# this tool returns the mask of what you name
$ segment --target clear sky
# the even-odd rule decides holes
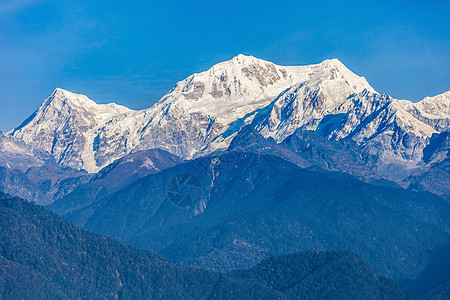
[[[193,73],[204,71],[214,64],[228,59],[240,53],[251,55],[282,65],[300,65],[316,63],[328,58],[338,58],[354,72],[365,77],[376,90],[403,99],[418,100],[450,90],[450,1],[383,1],[272,1],[212,1],[104,1],[0,0],[0,130],[7,131],[18,125],[39,106],[48,95],[57,87],[84,94],[99,103],[115,102],[138,110],[149,107],[181,80]]]

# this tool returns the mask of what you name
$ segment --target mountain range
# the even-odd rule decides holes
[[[332,141],[345,140],[354,145],[367,162],[371,163],[380,177],[400,182],[409,177],[428,171],[430,167],[448,157],[448,132],[450,121],[450,91],[434,97],[428,97],[417,103],[404,100],[397,100],[387,95],[377,93],[364,78],[353,73],[335,58],[315,65],[288,67],[281,66],[250,56],[238,55],[230,60],[216,65],[207,71],[192,75],[180,82],[166,95],[149,109],[135,111],[116,104],[97,104],[85,96],[69,92],[58,88],[45,100],[41,107],[19,126],[7,134],[37,148],[49,152],[61,166],[95,173],[120,158],[135,151],[157,148],[173,153],[183,159],[190,159],[226,149],[243,126],[250,125],[265,138],[273,139],[279,144],[298,130],[313,131]]]
[[[431,249],[439,249],[450,245],[450,205],[441,198],[430,193],[408,191],[398,187],[381,186],[364,183],[349,175],[312,169],[305,169],[275,156],[237,151],[231,151],[221,155],[198,158],[147,176],[104,198],[87,200],[85,194],[75,194],[57,201],[48,208],[76,224],[85,228],[117,239],[140,248],[152,250],[178,263],[227,272],[235,269],[248,268],[271,256],[288,254],[300,251],[348,249],[356,253],[371,264],[378,273],[396,279],[415,279],[426,270],[432,257]],[[172,192],[187,197],[182,201],[173,200]],[[172,180],[178,180],[178,185],[171,185]],[[448,266],[442,262],[442,267]]]
[[[338,299],[358,299],[362,298],[379,299],[393,298],[400,299],[414,299],[414,297],[390,279],[377,276],[367,263],[349,251],[323,252],[308,252],[270,259],[252,269],[226,274],[204,270],[197,268],[179,266],[150,251],[145,251],[124,245],[118,241],[78,228],[32,204],[17,198],[13,198],[0,194],[0,293],[4,299],[100,299],[175,299],[299,299],[331,298]]]
[[[326,60],[318,64],[303,66],[282,66],[250,56],[239,55],[208,70],[185,78],[150,108],[137,111],[115,104],[97,104],[86,96],[57,88],[28,119],[9,133],[0,133],[0,191],[37,203],[77,225],[136,247],[157,252],[178,264],[165,265],[162,269],[194,266],[227,274],[203,271],[229,286],[229,280],[243,282],[254,291],[260,286],[276,298],[299,298],[317,274],[304,274],[309,265],[322,266],[324,261],[340,261],[350,269],[369,269],[353,262],[363,259],[373,267],[376,273],[396,280],[416,294],[445,295],[449,280],[447,252],[450,246],[450,91],[415,103],[376,92],[363,77],[356,75],[337,59]],[[329,282],[313,297],[326,297],[333,282]],[[276,280],[280,274],[296,274],[290,282]],[[383,289],[398,290],[393,283],[383,279]],[[323,256],[314,256],[311,251],[325,251]],[[51,279],[46,279],[47,287],[55,288]],[[352,275],[347,281],[363,282]],[[302,268],[296,267],[295,261],[303,261]],[[178,293],[190,295],[191,291],[184,289]],[[115,241],[120,249],[131,249]],[[14,261],[18,269],[28,267]],[[138,252],[148,258],[149,252]],[[385,292],[376,291],[377,298]]]

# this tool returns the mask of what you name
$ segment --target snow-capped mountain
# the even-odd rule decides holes
[[[429,123],[423,122],[407,111],[401,102],[386,95],[382,95],[372,91],[364,90],[358,93],[351,94],[347,98],[332,102],[319,88],[312,89],[310,85],[302,84],[291,88],[264,110],[258,113],[252,123],[265,138],[272,137],[279,143],[292,134],[298,129],[318,131],[326,137],[335,140],[347,139],[352,141],[361,149],[361,153],[368,157],[374,157],[377,162],[377,167],[380,174],[393,180],[402,179],[409,175],[422,160],[423,150],[428,144],[431,136],[438,131]]]
[[[409,101],[405,100],[398,101],[402,105],[405,110],[421,121],[429,125],[438,131],[448,131],[450,127],[450,90],[444,93],[433,97],[427,97],[421,101],[417,103],[413,103]]]
[[[11,135],[22,140],[26,143],[42,149],[54,155],[59,164],[80,169],[84,169],[90,171],[95,171],[95,148],[96,143],[94,134],[98,127],[103,125],[117,117],[123,117],[125,113],[131,110],[115,104],[99,105],[85,96],[76,94],[57,88],[43,103],[39,109],[26,121],[20,126],[11,132]]]
[[[305,66],[281,66],[250,56],[238,55],[230,60],[216,65],[207,71],[192,75],[179,83],[150,109],[134,111],[115,104],[99,105],[84,96],[57,89],[26,122],[9,134],[51,153],[61,165],[95,172],[114,161],[134,151],[155,148],[164,149],[185,159],[205,155],[220,149],[226,149],[243,125],[251,124],[266,138],[272,137],[279,143],[299,128],[320,131],[329,139],[352,139],[367,155],[376,157],[384,162],[394,161],[411,169],[421,161],[423,150],[432,135],[449,129],[449,106],[450,92],[431,98],[427,98],[415,104],[405,100],[396,100],[386,95],[378,94],[363,77],[357,76],[336,59],[328,60],[318,64]]]

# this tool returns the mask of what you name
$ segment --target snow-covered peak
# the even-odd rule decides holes
[[[92,144],[99,126],[104,126],[105,123],[114,119],[124,119],[128,112],[132,112],[127,108],[113,103],[107,104],[97,104],[84,95],[73,93],[60,88],[57,88],[43,103],[37,111],[21,125],[8,134],[23,140],[26,144],[34,145],[41,149],[51,153],[60,164],[78,169],[83,168],[90,171],[95,171],[99,168],[95,166],[92,150]],[[84,161],[72,161],[72,155],[80,155]]]
[[[226,149],[243,124],[254,124],[262,135],[281,141],[299,128],[307,130],[319,130],[328,137],[336,139],[351,138],[363,143],[376,138],[391,139],[395,145],[401,143],[395,139],[405,132],[424,141],[433,133],[448,129],[450,121],[448,117],[448,93],[424,100],[408,109],[402,101],[396,102],[388,96],[378,94],[363,77],[356,75],[337,59],[326,60],[317,64],[301,66],[280,66],[268,61],[240,54],[227,61],[216,64],[204,72],[196,73],[177,83],[175,87],[151,108],[140,111],[133,111],[115,104],[97,104],[85,96],[60,89],[56,89],[37,111],[19,127],[10,134],[51,153],[61,165],[96,172],[113,161],[135,151],[156,148],[163,149],[186,159],[210,153],[219,149]],[[414,156],[407,153],[405,157]]]
[[[64,105],[65,103],[76,106],[87,107],[93,107],[98,105],[95,102],[83,95],[77,94],[71,92],[60,88],[56,88],[51,94],[48,98],[47,97],[41,106],[58,105]]]
[[[251,64],[266,63],[270,63],[270,62],[260,59],[250,55],[238,54],[231,59],[227,61],[222,62],[217,64],[216,66],[223,64],[242,64],[246,65]]]
[[[294,85],[303,84],[319,89],[334,102],[340,102],[344,100],[351,94],[367,90],[375,92],[363,77],[357,76],[336,59],[327,60],[316,65],[296,66],[280,66],[268,61],[253,57],[240,54],[231,59],[217,64],[206,71],[194,74],[182,81],[178,82],[172,91],[160,100],[158,104],[174,104],[186,112],[202,112],[223,123],[227,124],[255,110],[266,106],[282,92]]]
[[[319,65],[329,68],[341,69],[345,69],[348,70],[348,69],[339,59],[335,58],[331,59],[327,59],[321,62]]]
[[[450,90],[441,94],[437,95],[433,97],[427,97],[422,100],[415,105],[417,108],[428,114],[437,116],[442,117],[450,118]]]
[[[336,94],[349,93],[359,93],[365,90],[372,92],[376,92],[369,84],[365,78],[357,75],[350,70],[341,62],[337,59],[328,59],[316,65],[312,65],[310,68],[309,75],[310,79],[306,80],[308,85],[315,85],[324,88],[331,98],[335,98]]]
[[[181,110],[189,113],[198,112],[204,113],[221,122],[227,124],[251,111],[262,107],[266,105],[281,92],[293,84],[294,80],[285,68],[250,56],[239,55],[229,60],[215,65],[206,71],[194,74],[182,81],[178,82],[172,91],[161,99],[158,104],[174,104]]]
[[[46,98],[41,106],[40,110],[48,109],[46,108],[51,107],[55,109],[62,110],[66,106],[72,109],[82,109],[88,111],[97,113],[118,114],[125,113],[131,110],[123,106],[118,105],[114,103],[104,104],[98,104],[90,99],[85,95],[73,93],[69,91],[60,88],[56,88],[50,96]]]
[[[401,105],[403,109],[412,115],[419,120],[431,126],[438,131],[448,131],[450,126],[450,91],[431,97],[427,97],[420,101],[416,103],[406,100],[399,100],[399,105]]]

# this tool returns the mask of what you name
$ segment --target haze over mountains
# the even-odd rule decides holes
[[[43,103],[39,109],[13,131],[0,135],[0,191],[19,196],[42,205],[84,228],[122,240],[122,242],[157,252],[183,265],[193,265],[224,272],[251,267],[274,255],[286,255],[300,251],[350,250],[369,262],[378,274],[409,282],[409,288],[425,287],[423,274],[433,273],[431,269],[436,264],[442,268],[450,267],[440,253],[450,246],[450,91],[415,103],[377,93],[364,78],[354,74],[336,59],[309,66],[279,66],[255,57],[239,55],[206,71],[186,77],[152,107],[138,112],[116,104],[97,104],[87,97],[58,88]],[[440,285],[445,287],[450,275],[447,271],[429,281],[422,293]],[[267,279],[257,279],[259,285]]]
[[[124,245],[116,240],[83,230],[48,213],[41,208],[17,198],[12,198],[0,193],[0,294],[6,299],[151,299],[273,299],[319,298],[330,297],[336,299],[342,299],[367,297],[373,299],[395,298],[400,299],[414,299],[414,297],[388,278],[378,277],[364,261],[349,251],[300,253],[267,261],[251,270],[233,273],[228,275],[196,268],[179,266],[150,251],[145,251]],[[277,282],[267,283],[271,277],[278,277]],[[321,288],[325,281],[328,288]],[[268,268],[275,265],[279,268]]]

